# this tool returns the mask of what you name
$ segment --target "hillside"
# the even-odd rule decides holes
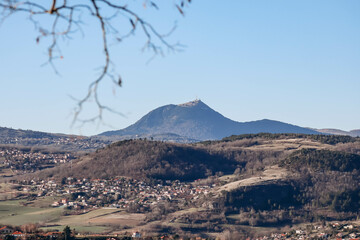
[[[261,133],[233,136],[217,141],[208,141],[191,144],[177,144],[146,140],[128,140],[115,143],[68,164],[22,176],[18,184],[25,184],[24,188],[33,190],[31,197],[43,194],[48,197],[58,194],[58,199],[69,198],[79,207],[94,209],[101,207],[109,207],[113,210],[107,215],[92,217],[91,212],[79,215],[76,209],[66,210],[76,215],[60,217],[56,223],[61,224],[70,222],[74,224],[83,216],[89,215],[89,219],[82,224],[87,227],[102,226],[110,226],[114,234],[136,231],[177,234],[203,233],[212,236],[227,230],[247,234],[252,231],[278,228],[292,225],[296,227],[320,221],[355,221],[360,213],[360,139],[347,136]],[[22,192],[17,195],[30,199],[28,192]],[[141,220],[127,222],[135,215]]]
[[[63,177],[90,178],[101,178],[106,179],[118,176],[124,176],[139,179],[146,179],[150,178],[159,179],[168,179],[173,180],[177,179],[184,180],[193,180],[206,177],[206,174],[219,172],[232,173],[236,168],[237,162],[223,155],[216,153],[211,153],[202,148],[195,147],[187,145],[183,145],[153,141],[141,140],[125,140],[110,145],[82,158],[71,167],[67,165],[47,171],[41,173],[39,176],[43,178],[50,176],[60,179]]]
[[[48,138],[52,139],[59,138],[63,136],[62,134],[55,134],[42,132],[29,130],[14,129],[10,128],[0,127],[0,141],[5,141],[2,139],[10,138],[8,139],[17,138],[30,138],[35,139]]]
[[[205,178],[218,172],[231,173],[238,169],[244,171],[248,169],[257,168],[262,165],[277,164],[284,166],[290,165],[295,168],[299,168],[300,166],[317,169],[347,171],[354,169],[360,169],[360,139],[347,136],[292,134],[277,134],[261,133],[257,134],[234,135],[219,141],[208,141],[191,144],[183,144],[154,141],[144,139],[119,141],[97,151],[86,155],[75,161],[72,166],[68,164],[41,172],[38,176],[44,178],[52,176],[58,179],[63,177],[90,178],[102,178],[107,179],[117,176],[125,176],[140,179],[169,179],[192,180],[200,178]]]
[[[360,155],[342,152],[326,150],[306,149],[302,149],[293,153],[286,159],[280,164],[283,166],[287,166],[293,168],[307,168],[317,170],[339,171],[344,172],[350,172],[354,170],[360,170]]]
[[[147,114],[134,124],[122,130],[105,132],[99,136],[120,136],[135,137],[139,135],[152,135],[168,133],[172,133],[192,139],[207,140],[221,139],[226,136],[253,133],[267,132],[270,133],[292,133],[319,134],[316,131],[281,122],[266,119],[248,122],[237,122],[225,117],[208,106],[200,100],[196,100],[185,104],[175,105],[172,104],[160,107],[152,111]]]

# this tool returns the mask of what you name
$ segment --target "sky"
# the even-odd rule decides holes
[[[70,38],[59,41],[63,59],[54,62],[59,75],[48,65],[42,65],[48,60],[46,51],[49,41],[43,40],[36,44],[37,31],[26,16],[21,14],[10,16],[0,27],[0,126],[18,129],[28,129],[48,132],[93,135],[110,130],[122,129],[134,123],[150,111],[163,105],[184,103],[198,98],[215,110],[233,120],[242,122],[264,119],[270,119],[312,128],[335,128],[345,130],[360,129],[360,0],[316,0],[289,1],[285,0],[194,0],[186,9],[184,17],[179,14],[172,1],[161,2],[159,11],[142,7],[143,1],[132,1],[136,10],[162,33],[168,32],[176,22],[177,28],[166,40],[173,43],[179,42],[185,46],[181,52],[166,52],[165,56],[158,56],[149,62],[153,54],[141,50],[145,42],[144,35],[139,32],[119,44],[109,35],[112,62],[124,83],[120,89],[109,81],[102,83],[99,89],[99,97],[103,103],[123,114],[104,113],[104,124],[88,124],[84,126],[71,126],[76,102],[70,96],[81,99],[86,93],[89,83],[96,78],[103,63],[101,36],[98,23],[84,15],[83,34],[75,31]],[[94,103],[90,102],[84,110],[81,117],[85,119],[95,114]],[[127,19],[116,22],[120,29],[129,26]],[[44,25],[48,20],[42,19]]]

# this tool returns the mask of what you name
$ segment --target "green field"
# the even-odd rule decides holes
[[[57,221],[52,222],[51,224],[58,225],[60,226],[56,228],[62,230],[65,226],[69,226],[79,232],[102,233],[109,230],[111,225],[113,225],[110,220],[109,222],[106,221],[102,221],[102,219],[109,215],[120,212],[118,209],[97,209],[90,212],[83,214],[79,215],[63,216]],[[53,227],[49,227],[50,229],[54,229]]]
[[[101,217],[105,215],[111,214],[115,212],[119,212],[119,210],[117,209],[96,209],[98,210],[94,210],[85,214],[77,215],[65,216],[60,219],[60,221],[55,222],[55,224],[64,225],[81,225],[88,226],[90,223],[91,225],[91,220]]]
[[[60,197],[59,196],[57,197],[46,196],[44,197],[39,197],[34,200],[30,201],[27,201],[27,206],[37,208],[49,208],[53,202],[58,201],[59,201]]]
[[[13,200],[9,201],[0,201],[0,224],[9,225],[21,225],[29,223],[43,223],[59,219],[62,214],[63,210],[62,208],[45,208],[24,206],[22,203],[25,202],[22,200]]]
[[[47,207],[54,201],[54,197],[45,197],[34,201],[16,200],[0,201],[0,225],[9,225],[18,226],[29,223],[38,223],[45,227],[40,228],[46,231],[47,230],[57,230],[62,231],[66,225],[79,232],[100,233],[108,231],[111,224],[105,226],[101,223],[96,223],[92,221],[95,219],[100,219],[104,216],[120,211],[116,209],[100,209],[94,210],[85,214],[77,215],[63,216],[64,208],[57,208]]]
[[[92,226],[74,225],[68,225],[70,226],[71,230],[75,229],[75,232],[86,233],[101,233],[105,232],[109,230],[108,227],[100,226]],[[60,225],[58,226],[44,227],[40,228],[41,230],[48,231],[58,231],[62,232],[65,227],[65,226],[69,226],[67,225]]]

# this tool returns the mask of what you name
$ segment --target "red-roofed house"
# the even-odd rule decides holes
[[[25,234],[19,231],[16,231],[12,233],[12,236],[16,237],[15,238],[19,237],[23,237],[24,235]]]
[[[56,239],[55,238],[59,237],[59,235],[63,234],[60,232],[47,232],[43,234],[43,236],[48,237],[52,239],[52,238]]]

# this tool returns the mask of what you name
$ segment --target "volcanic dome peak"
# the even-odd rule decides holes
[[[200,99],[197,99],[189,102],[188,102],[180,104],[178,104],[178,106],[185,107],[192,107],[198,105],[207,105],[203,103]]]
[[[177,105],[171,104],[159,107],[151,111],[129,127],[120,130],[105,132],[99,135],[106,136],[118,136],[118,138],[126,137],[130,138],[144,135],[149,136],[163,134],[174,134],[191,139],[201,140],[216,140],[233,135],[257,133],[263,132],[272,133],[292,133],[319,134],[316,131],[277,121],[267,119],[248,122],[238,122],[227,118],[204,103],[199,98],[189,102]]]

